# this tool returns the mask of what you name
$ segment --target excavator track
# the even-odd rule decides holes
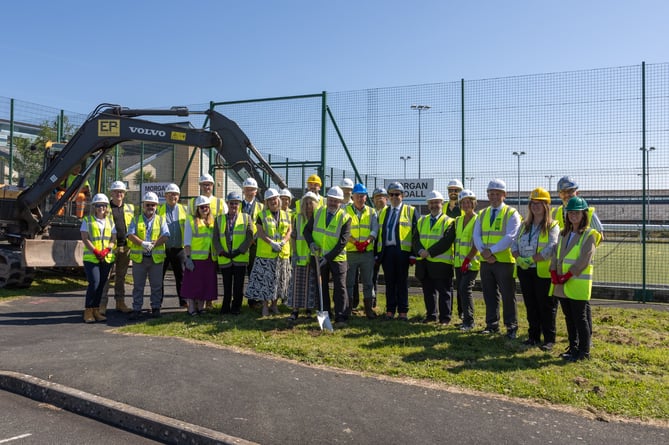
[[[28,268],[23,265],[21,250],[15,250],[3,247],[0,247],[0,288],[27,288],[32,284],[35,273],[35,268]]]

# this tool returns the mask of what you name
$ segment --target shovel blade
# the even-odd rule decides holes
[[[333,327],[329,318],[329,315],[327,311],[317,311],[317,317],[321,330],[327,330],[331,332],[333,332]]]

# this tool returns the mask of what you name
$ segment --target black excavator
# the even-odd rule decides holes
[[[169,109],[128,109],[117,105],[101,104],[90,115],[70,140],[56,152],[52,152],[45,169],[34,183],[26,188],[7,186],[0,187],[0,287],[28,287],[32,282],[36,267],[77,267],[82,265],[83,247],[78,233],[80,221],[63,215],[63,208],[80,189],[93,169],[104,161],[106,155],[115,145],[129,141],[142,141],[175,144],[204,148],[214,148],[241,181],[249,177],[256,179],[261,197],[267,187],[264,178],[269,177],[279,188],[287,187],[284,179],[273,170],[236,123],[218,112],[210,110],[195,113],[207,115],[208,128],[200,129],[173,124],[159,123],[137,118],[141,116],[188,116],[194,113],[183,107],[173,107]],[[66,181],[71,172],[79,165],[86,165],[73,180]],[[53,201],[54,192],[59,189],[58,198]]]

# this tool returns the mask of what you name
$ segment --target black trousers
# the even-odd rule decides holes
[[[566,298],[558,298],[565,318],[567,330],[570,350],[578,355],[590,353],[591,337],[592,333],[591,328],[589,300],[577,300]]]
[[[387,301],[386,312],[395,314],[395,312],[402,313],[407,313],[409,309],[408,288],[409,252],[402,251],[399,246],[384,246],[382,254],[382,265],[384,272],[384,277],[386,284],[386,297]]]
[[[540,343],[542,333],[544,338],[544,343],[554,343],[556,338],[556,319],[558,302],[556,298],[549,296],[550,284],[550,278],[543,278],[538,276],[536,267],[525,270],[519,268],[517,272],[523,298],[526,308],[528,322],[529,326],[528,333],[529,339]]]
[[[440,322],[450,322],[452,315],[452,285],[453,266],[446,263],[436,262],[432,262],[425,260],[419,260],[416,265],[416,277],[421,281],[423,290],[424,302],[426,306],[426,316],[438,318]]]
[[[346,261],[341,262],[329,261],[320,269],[321,275],[321,287],[323,295],[323,310],[331,312],[331,302],[329,292],[329,283],[331,276],[333,283],[333,293],[335,321],[345,321],[349,316],[351,312],[351,308],[348,303],[346,280],[347,275],[348,265]]]
[[[240,313],[243,300],[244,290],[244,284],[247,266],[245,264],[237,265],[234,264],[220,269],[223,283],[223,297],[222,301],[221,314],[228,314],[226,313],[236,314]]]
[[[496,262],[491,264],[482,261],[480,271],[481,282],[486,309],[486,328],[495,330],[499,330],[500,312],[500,297],[501,297],[503,309],[503,320],[505,325],[509,331],[515,331],[517,328],[517,314],[515,288],[515,280],[513,274],[515,265],[511,263]]]
[[[183,248],[166,248],[165,250],[166,256],[163,265],[163,281],[169,266],[171,266],[175,278],[176,290],[179,301],[180,304],[185,303],[181,296],[181,287],[183,279],[183,269],[186,258],[186,254]],[[164,287],[163,285],[161,300],[161,303],[164,298]]]

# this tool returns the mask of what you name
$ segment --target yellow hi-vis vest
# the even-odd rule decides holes
[[[260,214],[263,229],[268,237],[272,240],[280,243],[290,228],[290,220],[287,213],[283,210],[279,210],[279,221],[276,220],[269,209],[264,209]],[[258,238],[257,245],[256,257],[263,258],[276,258],[279,256],[279,252],[274,252],[271,247],[271,245],[261,238]],[[282,254],[286,249],[289,255],[290,249],[287,242],[282,249]]]
[[[491,207],[487,207],[479,212],[479,218],[481,218],[481,235],[484,248],[490,248],[501,240],[505,235],[508,222],[512,215],[517,212],[516,209],[505,204],[498,212],[494,221],[490,225],[490,217]],[[495,257],[499,262],[508,263],[515,263],[515,259],[511,253],[510,247],[502,251],[495,253]]]
[[[176,205],[178,217],[179,226],[181,233],[181,239],[183,243],[184,228],[188,215],[185,206],[181,204],[177,203]],[[167,209],[167,204],[162,204],[157,208],[157,213],[162,216],[165,217]]]
[[[308,244],[305,238],[303,233],[304,229],[307,225],[308,219],[304,217],[301,213],[297,213],[295,220],[295,230],[297,230],[296,237],[295,248],[296,264],[300,266],[306,266],[309,261],[310,249]]]
[[[86,222],[89,234],[89,238],[95,249],[101,250],[108,246],[112,236],[112,229],[114,225],[112,218],[108,215],[105,219],[104,229],[102,233],[95,217],[91,215],[85,217]],[[99,264],[99,261],[92,251],[86,248],[83,257],[83,261]],[[112,263],[115,259],[114,255],[111,251],[103,260],[107,263]]]
[[[329,225],[326,225],[327,211],[327,207],[319,207],[314,214],[314,223],[312,235],[315,242],[322,250],[324,256],[332,251],[337,244],[341,235],[341,231],[344,224],[350,220],[350,216],[341,208],[336,211],[331,220]],[[334,259],[335,262],[342,262],[347,260],[346,250],[344,248]]]
[[[446,232],[454,220],[443,213],[442,213],[435,222],[434,226],[430,228],[431,213],[421,217],[418,222],[417,227],[421,244],[427,249],[443,238]],[[440,262],[449,264],[453,264],[453,245],[449,249],[435,257],[428,257],[426,261],[435,262]],[[416,260],[423,260],[419,255]]]
[[[556,221],[552,221],[550,226],[547,232],[540,232],[538,242],[536,253],[541,253],[541,251],[547,247],[549,243],[549,231],[559,223]],[[551,259],[549,258],[535,263],[538,277],[545,278],[550,278],[550,263]],[[523,223],[520,228],[517,237],[519,240],[525,232],[525,226]]]
[[[558,222],[561,231],[564,229],[565,225],[564,217],[566,212],[564,209],[564,205],[560,205],[559,207],[553,209],[553,220]],[[592,217],[595,212],[595,207],[588,206],[588,221],[587,223],[589,228]],[[593,236],[595,236],[595,244],[598,245],[601,241],[601,234],[597,230],[593,229]]]
[[[223,199],[213,196],[209,197],[210,201],[210,211],[213,218],[215,218],[224,212],[225,207],[225,203]],[[189,200],[188,207],[191,215],[196,213],[195,210],[195,196]]]
[[[189,215],[187,221],[190,226],[191,230],[190,255],[193,260],[202,260],[207,259],[211,255],[212,247],[214,223],[212,222],[211,226],[207,226],[201,219]]]
[[[593,265],[591,261],[579,276],[574,275],[562,285],[564,293],[569,299],[580,300],[590,300],[592,291],[593,275]],[[557,273],[563,275],[567,273],[572,265],[577,261],[581,254],[581,249],[584,241],[590,236],[595,236],[596,230],[590,228],[586,228],[579,238],[578,242],[569,250],[566,254],[562,252],[562,237],[558,240],[557,249],[557,258],[562,260],[562,270]],[[548,295],[553,295],[554,284],[552,284]]]
[[[254,237],[256,236],[257,232],[256,221],[259,215],[264,209],[264,204],[259,201],[258,199],[254,198],[250,211],[246,211],[245,213],[249,214],[251,219]],[[240,210],[243,211],[243,207],[245,203],[243,200],[240,204]]]
[[[219,215],[217,223],[219,230],[219,240],[224,249],[228,252],[238,248],[246,239],[246,235],[249,225],[253,226],[250,215],[242,212],[237,212],[232,229],[232,246],[228,246],[228,241],[225,235],[228,222],[228,214]],[[231,259],[223,256],[218,256],[215,251],[214,256],[218,258],[218,264],[222,266],[229,264],[234,261],[234,263],[248,263],[249,259],[249,250]]]
[[[352,203],[345,206],[346,212],[351,217],[351,239],[347,243],[345,248],[347,252],[357,252],[357,249],[351,240],[354,238],[363,241],[369,237],[371,230],[371,222],[374,215],[374,210],[370,207],[365,205],[363,208],[361,218],[358,218],[356,209]],[[364,251],[369,252],[373,250],[373,243],[370,243]]]
[[[397,241],[402,251],[411,252],[412,248],[412,225],[415,209],[414,207],[406,204],[402,204],[397,224],[399,224],[399,236]],[[380,252],[383,247],[383,226],[388,213],[394,208],[391,206],[387,206],[381,210],[379,217],[379,233],[377,247],[377,252]]]
[[[132,221],[134,214],[135,209],[133,204],[125,203],[123,205],[123,213],[125,224],[127,229]]]
[[[464,215],[455,218],[456,230],[456,234],[454,244],[454,266],[460,268],[474,245],[473,238],[474,227],[478,216],[475,212],[474,214],[466,226],[464,224]],[[477,271],[480,269],[480,256],[478,253],[470,261],[470,270]]]
[[[128,238],[128,243],[130,247],[130,259],[134,262],[141,263],[143,259],[143,255],[144,251],[141,244],[137,245]],[[161,215],[155,214],[152,226],[151,238],[149,239],[153,242],[157,241],[160,237],[161,233],[161,229],[164,219]],[[141,214],[135,217],[136,227],[136,231],[135,235],[141,240],[146,240],[146,226],[143,214]],[[151,253],[154,263],[160,263],[164,262],[165,256],[165,246],[164,244],[154,247]]]

